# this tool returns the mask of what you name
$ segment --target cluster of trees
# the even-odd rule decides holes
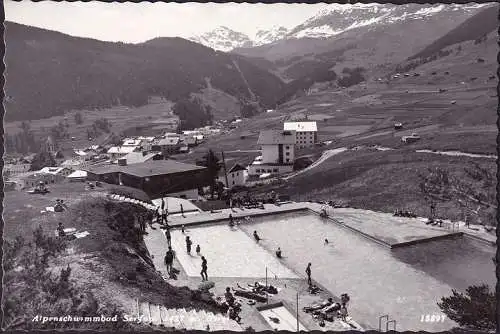
[[[248,118],[256,115],[260,113],[261,112],[261,108],[257,102],[252,102],[240,101],[241,105],[240,113],[242,117]]]
[[[357,67],[355,68],[344,68],[342,71],[342,77],[337,80],[338,85],[342,87],[349,87],[360,83],[366,80],[363,74],[366,70],[362,67]]]
[[[287,84],[281,97],[278,101],[278,104],[284,103],[295,96],[299,93],[307,90],[311,87],[317,82],[324,82],[333,81],[337,79],[337,74],[330,68],[336,64],[332,62],[312,62],[315,64],[312,68],[310,67],[311,63],[302,63],[295,65],[300,67],[300,64],[306,64],[310,65],[300,69],[304,74],[303,76],[299,78],[294,80]],[[294,71],[294,73],[298,71],[297,67]]]
[[[102,118],[95,120],[93,124],[92,123],[91,128],[87,129],[87,137],[90,138],[95,138],[99,136],[100,134],[105,133],[110,133],[111,131],[111,123],[105,118]]]
[[[23,121],[20,127],[21,131],[15,134],[11,134],[5,133],[4,137],[5,139],[5,150],[9,153],[17,153],[26,154],[30,152],[39,152],[42,147],[42,143],[36,138],[34,133],[31,129],[31,126],[29,122]]]
[[[49,132],[53,139],[58,140],[66,138],[69,138],[69,134],[68,130],[69,124],[59,121],[60,122],[56,125],[52,126],[49,131]]]
[[[179,130],[188,130],[203,126],[212,124],[213,120],[212,108],[208,105],[203,105],[199,98],[193,98],[189,99],[183,99],[177,102],[173,107],[173,113],[179,117],[180,121]]]
[[[5,148],[8,153],[17,153],[26,154],[29,152],[36,152],[40,151],[41,147],[40,142],[36,139],[29,123],[23,120],[20,127],[21,131],[14,134],[5,134]]]
[[[122,321],[123,317],[118,308],[113,305],[100,305],[92,293],[84,290],[71,281],[72,270],[69,265],[61,270],[55,275],[50,268],[50,261],[61,255],[67,247],[66,242],[60,238],[47,236],[41,227],[33,232],[33,242],[28,242],[19,236],[12,241],[4,240],[4,260],[3,264],[4,274],[4,314],[2,326],[4,330],[57,329],[84,328],[96,329],[105,326],[115,329],[126,328],[127,324]],[[117,314],[119,321],[110,323],[72,322],[54,322],[44,323],[32,320],[35,315],[69,315],[76,316],[94,316],[98,314]]]
[[[395,72],[402,73],[410,71],[422,65],[450,55],[453,51],[452,49],[444,50],[443,51],[442,49],[437,52],[428,56],[422,57],[417,58],[405,64],[400,64],[396,67]],[[459,50],[461,50],[461,47],[459,46]]]
[[[30,167],[30,171],[37,171],[45,167],[51,167],[56,166],[56,162],[54,158],[50,152],[45,151],[41,151],[35,155],[31,163]]]
[[[488,285],[481,285],[477,286],[471,286],[466,289],[465,294],[452,289],[452,295],[448,297],[443,297],[437,305],[448,318],[458,323],[464,330],[494,331],[496,328],[496,301],[497,303],[496,293],[490,291]]]

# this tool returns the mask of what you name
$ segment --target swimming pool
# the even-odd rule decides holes
[[[377,330],[379,317],[386,314],[397,321],[397,331],[410,330],[441,331],[457,325],[447,318],[442,322],[421,322],[422,315],[442,315],[436,303],[444,296],[451,295],[452,288],[460,288],[483,281],[491,282],[494,269],[489,250],[473,247],[470,243],[464,246],[454,246],[458,249],[466,247],[470,255],[464,261],[483,259],[477,263],[481,271],[477,271],[474,263],[458,266],[460,255],[446,256],[444,250],[456,245],[457,241],[447,240],[444,244],[437,240],[434,245],[425,244],[399,249],[395,252],[388,249],[312,213],[290,213],[277,216],[254,218],[253,222],[238,227],[249,236],[256,229],[263,239],[261,245],[272,253],[277,247],[281,247],[284,256],[283,263],[304,277],[307,263],[312,261],[312,278],[338,297],[343,293],[348,293],[351,297],[349,309],[351,316],[363,326]],[[455,278],[465,272],[475,272],[477,276],[469,275],[466,281]],[[432,257],[426,250],[430,248],[438,252],[441,248],[441,257]],[[331,242],[327,245],[323,244],[326,237]]]

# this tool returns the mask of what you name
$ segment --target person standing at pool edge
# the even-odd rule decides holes
[[[307,281],[310,286],[312,284],[311,275],[311,263],[308,263],[308,265],[305,271],[307,275]]]
[[[165,231],[165,234],[167,239],[167,243],[170,248],[171,246],[171,234],[169,229],[168,227]]]
[[[202,281],[208,281],[207,268],[207,261],[203,255],[202,257],[202,268],[201,273],[200,273],[202,277]]]
[[[189,236],[186,236],[186,245],[187,253],[190,254],[191,250],[192,241],[191,240]]]
[[[174,256],[174,254],[172,249],[169,245],[168,249],[167,253],[166,251],[165,262],[166,268],[169,275],[170,275],[172,271],[172,267]]]

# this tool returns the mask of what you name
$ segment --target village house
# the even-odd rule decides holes
[[[110,156],[111,160],[115,160],[120,158],[128,154],[137,150],[139,146],[114,146],[110,148],[109,148],[107,152],[108,155]]]
[[[197,146],[198,144],[198,140],[196,137],[192,136],[183,136],[182,139],[182,141],[188,148]]]
[[[141,152],[131,152],[128,154],[117,160],[123,160],[121,159],[125,160],[128,165],[147,162],[147,161],[156,160],[162,159],[162,155],[160,153],[154,152],[148,153],[145,151]]]
[[[64,182],[66,179],[65,175],[50,173],[42,173],[39,171],[34,172],[30,172],[23,175],[13,180],[19,184],[19,188],[24,189],[28,188],[32,188],[38,185],[42,182],[45,184],[52,184]]]
[[[155,142],[152,146],[152,151],[156,152],[160,152],[164,155],[162,156],[167,156],[171,155],[178,154],[181,146],[181,142],[179,137],[166,137]]]
[[[237,186],[244,186],[246,179],[245,174],[246,168],[239,164],[234,164],[231,168],[227,170],[227,180],[228,184],[226,184],[226,174],[222,168],[218,176],[218,181],[224,184],[225,187],[230,188]]]
[[[72,173],[74,171],[70,168],[66,167],[45,167],[38,171],[38,173],[46,174],[59,175],[65,177]]]
[[[264,174],[280,174],[293,171],[293,166],[295,155],[295,148],[296,138],[295,131],[271,130],[265,130],[260,132],[258,143],[261,147],[262,155],[255,160],[252,164],[248,166],[248,174],[251,176],[258,176]]]
[[[139,139],[131,138],[127,138],[122,141],[122,146],[124,147],[128,147],[132,146],[133,147],[137,147],[141,145],[141,140]]]
[[[141,147],[143,151],[151,151],[152,149],[153,142],[155,141],[155,137],[151,136],[146,137],[142,136],[141,136],[136,139],[140,140],[140,147]]]
[[[91,161],[94,157],[98,155],[98,153],[92,150],[74,150],[73,152],[74,156],[81,158],[84,161]]]
[[[147,194],[152,198],[158,198],[167,196],[194,199],[198,199],[198,189],[210,185],[210,176],[206,167],[199,166],[177,162],[172,160],[153,160],[148,162],[129,165],[112,165],[96,167],[90,167],[87,171],[87,179],[90,181],[99,181],[110,184],[123,185],[143,190]]]
[[[87,178],[87,172],[82,170],[77,170],[75,171],[66,177],[69,181],[70,182],[85,182]]]
[[[296,135],[296,148],[303,148],[313,146],[317,143],[318,139],[317,138],[317,123],[313,121],[309,121],[305,122],[284,122],[284,131],[295,131]]]

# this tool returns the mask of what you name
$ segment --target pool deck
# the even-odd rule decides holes
[[[496,236],[481,229],[476,230],[467,228],[464,223],[458,222],[453,230],[450,221],[444,220],[443,227],[426,225],[423,218],[416,218],[394,217],[392,214],[367,210],[350,208],[329,208],[328,212],[331,219],[353,232],[364,236],[372,241],[390,248],[396,248],[423,242],[435,241],[441,239],[460,237],[465,234],[489,243],[496,242]],[[248,217],[255,217],[301,211],[307,212],[309,210],[318,214],[323,206],[321,204],[306,202],[290,202],[279,206],[272,204],[264,204],[264,209],[244,209],[236,208],[219,210],[213,213],[209,212],[188,213],[183,217],[178,214],[169,216],[169,225],[173,227],[190,226],[228,221],[230,213],[236,221]]]
[[[242,209],[238,208],[217,210],[215,213],[207,212],[201,212],[197,214],[185,215],[185,217],[177,215],[173,216],[169,216],[168,221],[169,225],[173,227],[179,227],[183,225],[188,226],[198,225],[208,223],[214,223],[228,221],[230,213],[236,221],[248,217],[256,217],[284,213],[299,211],[307,211],[308,209],[307,203],[286,203],[278,206],[273,204],[264,204],[264,209],[257,208],[247,209]]]

